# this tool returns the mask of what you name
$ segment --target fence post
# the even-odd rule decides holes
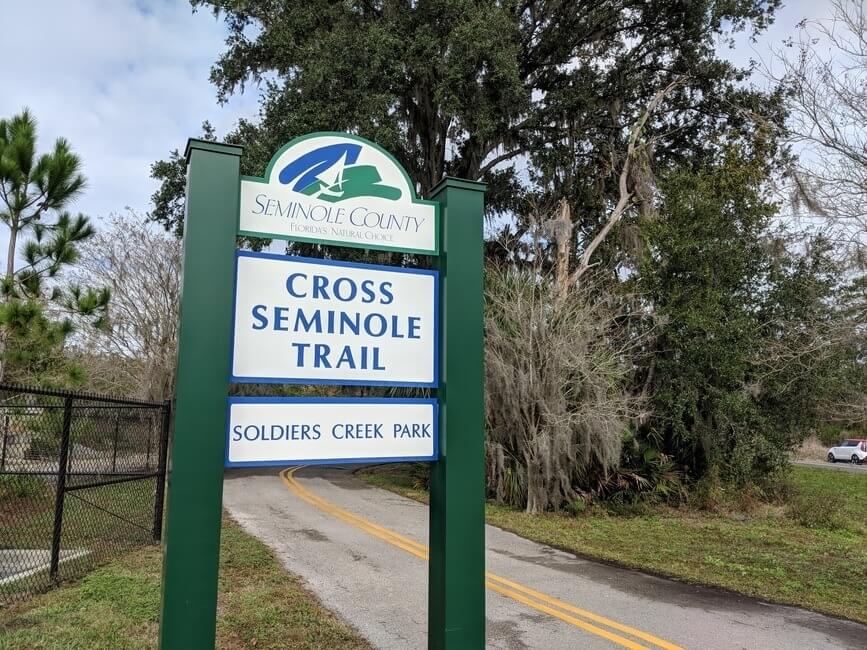
[[[56,581],[59,567],[64,502],[67,474],[67,466],[69,449],[73,398],[68,395],[64,401],[64,406],[59,455],[53,530],[49,574],[52,580]]]
[[[168,439],[169,435],[171,418],[171,401],[167,400],[163,407],[163,417],[159,443],[159,449],[158,464],[153,527],[153,537],[154,541],[160,541],[162,536],[162,525],[166,484],[167,462]]]
[[[113,440],[112,473],[116,473],[117,469],[116,467],[117,455],[118,440],[119,432],[119,407],[116,407],[115,421]]]
[[[150,471],[150,462],[151,448],[153,429],[153,417],[149,415],[148,418],[148,431],[146,452],[146,456],[145,471]]]
[[[9,425],[9,416],[4,414],[3,419],[2,451],[0,451],[0,472],[4,472],[7,453]]]

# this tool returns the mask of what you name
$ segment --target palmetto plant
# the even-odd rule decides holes
[[[0,119],[0,219],[8,228],[9,239],[5,269],[0,290],[0,380],[6,369],[12,336],[20,345],[38,343],[32,340],[44,327],[30,327],[38,322],[46,325],[44,309],[50,305],[51,311],[60,315],[62,320],[50,331],[67,335],[71,330],[70,316],[81,315],[99,324],[105,316],[109,293],[106,289],[83,288],[77,285],[62,287],[56,278],[64,266],[74,263],[78,258],[77,244],[92,236],[94,232],[87,217],[81,214],[74,216],[64,210],[82,191],[86,184],[79,158],[64,138],[57,139],[50,153],[36,154],[37,124],[31,113],[26,109],[10,119]],[[49,347],[56,343],[56,335],[43,342]],[[22,319],[22,314],[32,314],[32,323]]]

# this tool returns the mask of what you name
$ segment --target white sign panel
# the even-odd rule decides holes
[[[437,414],[436,399],[340,398],[241,398],[229,398],[226,467],[267,465],[366,462],[420,461],[437,459]]]
[[[236,280],[231,381],[239,382],[372,385],[436,387],[438,379],[438,277],[436,271],[369,265],[238,251],[236,255]]]
[[[243,234],[272,238],[329,243],[364,248],[436,254],[438,247],[438,203],[417,199],[413,185],[405,171],[389,154],[375,144],[357,136],[335,133],[317,133],[293,140],[273,156],[264,178],[244,177],[241,182],[239,231]]]

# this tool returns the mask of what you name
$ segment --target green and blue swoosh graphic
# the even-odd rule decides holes
[[[383,184],[381,175],[374,165],[356,165],[362,146],[362,144],[342,142],[317,148],[302,155],[286,165],[279,173],[278,179],[281,184],[288,185],[294,183],[292,190],[326,201],[334,203],[349,199],[361,197],[375,197],[391,200],[399,199],[402,193],[399,188]]]

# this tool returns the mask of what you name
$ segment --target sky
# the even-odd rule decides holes
[[[219,107],[215,90],[208,80],[210,67],[223,49],[226,27],[208,11],[193,12],[185,0],[29,0],[25,2],[0,1],[0,23],[4,31],[0,43],[0,59],[6,61],[0,95],[0,116],[9,117],[27,105],[39,121],[40,151],[47,150],[58,136],[66,137],[82,159],[89,187],[72,208],[98,220],[128,207],[146,213],[155,184],[149,177],[149,165],[176,147],[182,150],[188,137],[199,135],[202,120],[210,120],[219,136],[229,130],[240,116],[254,117],[258,108],[255,88]],[[753,45],[740,36],[736,50],[722,49],[720,53],[745,66],[751,58],[768,58],[771,47],[778,47],[801,19],[829,13],[830,0],[791,0],[778,14],[774,25]],[[5,252],[5,238],[0,237],[0,251]]]
[[[183,149],[188,137],[200,135],[201,121],[209,119],[220,134],[227,132],[240,115],[255,115],[257,101],[253,93],[220,108],[216,102],[214,89],[208,80],[210,67],[223,48],[226,29],[209,11],[194,13],[184,0],[28,0],[24,2],[0,1],[0,23],[3,27],[0,56],[4,60],[3,89],[0,93],[0,116],[8,117],[28,106],[38,120],[39,151],[47,150],[60,135],[68,139],[82,160],[89,187],[73,208],[98,218],[128,207],[145,212],[156,184],[149,178],[149,165],[175,148]]]

